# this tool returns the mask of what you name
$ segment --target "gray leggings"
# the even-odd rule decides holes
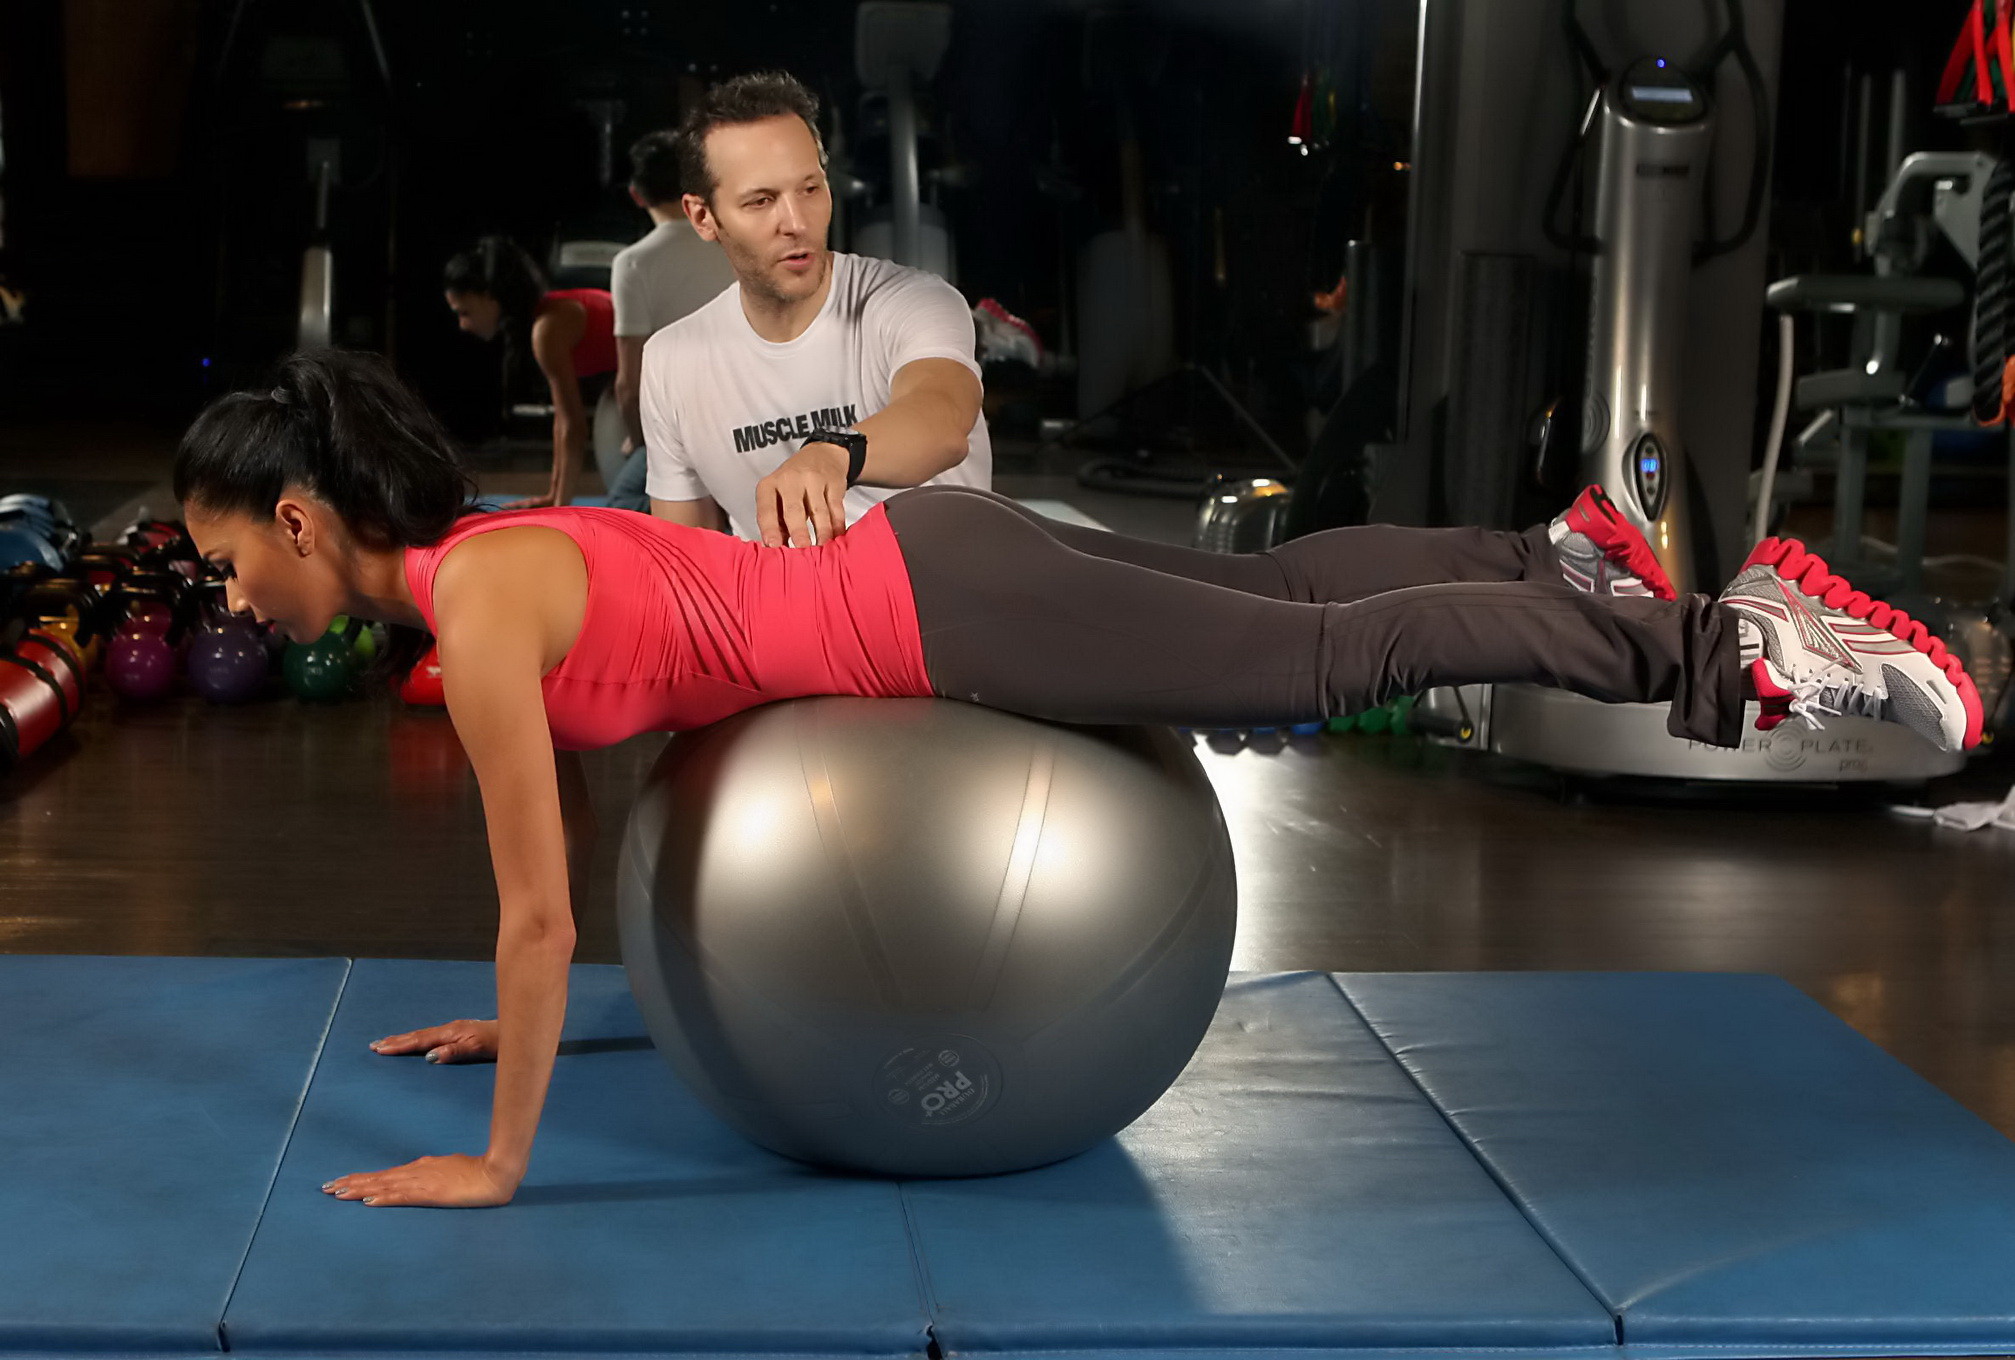
[[[1161,723],[1206,726],[1274,725],[1352,713],[1438,685],[1528,681],[1609,701],[1669,701],[1672,734],[1728,747],[1739,743],[1742,702],[1736,623],[1728,609],[1698,594],[1675,602],[1582,594],[1565,584],[1543,527],[1515,533],[1469,528],[1351,527],[1314,534],[1259,554],[1228,555],[1164,545],[1051,521],[991,492],[930,486],[895,495],[885,505],[912,580],[928,674],[936,693],[1033,716],[1076,723]]]

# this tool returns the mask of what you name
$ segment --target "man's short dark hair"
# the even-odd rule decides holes
[[[671,130],[659,130],[646,134],[633,143],[629,150],[631,169],[630,183],[649,206],[657,206],[676,203],[681,195],[679,136]]]
[[[820,104],[815,94],[786,72],[772,71],[747,74],[713,85],[683,119],[678,134],[678,173],[685,190],[710,201],[718,183],[706,161],[705,144],[708,135],[716,128],[751,123],[773,117],[794,115],[802,119],[813,136],[823,165],[825,153],[816,122]]]

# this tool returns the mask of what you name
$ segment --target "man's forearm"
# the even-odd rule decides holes
[[[895,400],[872,416],[859,422],[856,428],[868,438],[868,455],[859,480],[860,484],[879,487],[908,487],[918,485],[962,463],[968,452],[971,422],[964,419],[966,408],[956,400],[931,392],[918,392]]]

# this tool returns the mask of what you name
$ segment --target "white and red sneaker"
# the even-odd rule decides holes
[[[1748,664],[1761,709],[1756,728],[1765,731],[1792,717],[1818,728],[1824,716],[1865,716],[1901,723],[1945,751],[1962,750],[1979,744],[1984,717],[1977,689],[1959,660],[1917,620],[1853,588],[1795,540],[1771,538],[1759,542],[1720,600],[1737,611],[1761,652]]]
[[[1676,599],[1676,590],[1640,530],[1616,508],[1598,485],[1585,487],[1571,507],[1549,525],[1548,532],[1566,581],[1580,591],[1600,595],[1654,597],[1668,601]]]

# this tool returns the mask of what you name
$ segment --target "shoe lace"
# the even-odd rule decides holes
[[[1861,676],[1835,667],[1829,667],[1810,676],[1789,680],[1785,686],[1791,696],[1786,705],[1789,716],[1801,719],[1813,730],[1823,730],[1825,718],[1854,716],[1881,717],[1884,698],[1870,689]]]

